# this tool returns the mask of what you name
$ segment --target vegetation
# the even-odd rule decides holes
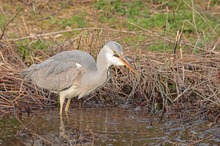
[[[169,107],[174,109],[183,110],[196,105],[198,109],[203,109],[214,114],[216,119],[220,118],[219,114],[220,104],[220,91],[219,87],[220,83],[220,44],[220,17],[219,13],[220,3],[218,0],[169,0],[125,1],[121,0],[109,1],[102,0],[81,2],[63,1],[43,2],[39,1],[31,2],[16,2],[16,4],[4,0],[0,2],[0,28],[3,35],[0,46],[1,66],[0,72],[1,76],[0,110],[5,113],[14,106],[23,107],[25,103],[34,104],[38,103],[37,106],[44,106],[55,104],[57,99],[55,95],[49,103],[50,99],[42,93],[41,89],[36,89],[33,85],[23,82],[19,75],[20,70],[34,63],[39,63],[49,56],[53,55],[64,50],[81,49],[89,52],[95,56],[103,44],[109,40],[114,40],[121,43],[129,57],[133,59],[133,64],[137,69],[140,74],[139,78],[133,75],[126,76],[120,69],[113,69],[114,75],[110,83],[85,99],[88,100],[96,95],[92,100],[98,102],[116,104],[128,102],[135,106],[143,105],[151,111],[158,109],[164,111]],[[16,17],[5,27],[8,22],[17,12],[22,7],[22,12]]]

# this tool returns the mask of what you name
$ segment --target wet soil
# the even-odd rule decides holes
[[[11,117],[5,118],[0,120],[0,146],[12,146],[16,145],[21,146],[25,145],[36,146],[44,146],[51,145],[55,146],[66,145],[89,145],[87,146],[96,145],[105,145],[109,146],[116,145],[137,146],[144,145],[149,146],[174,145],[184,145],[213,146],[218,146],[220,142],[220,125],[213,122],[213,123],[202,117],[200,119],[192,117],[190,120],[174,119],[175,120],[165,119],[161,120],[157,115],[153,115],[141,110],[134,110],[114,107],[110,108],[98,107],[100,108],[71,108],[69,114],[64,114],[60,117],[58,113],[58,109],[39,111],[32,113],[29,115],[23,114],[21,118]]]

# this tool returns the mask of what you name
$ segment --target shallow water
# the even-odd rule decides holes
[[[88,145],[106,145],[110,146],[115,145],[124,145],[128,146],[132,145],[136,146],[145,145],[173,145],[171,144],[182,145],[217,146],[220,142],[220,128],[218,124],[208,122],[204,119],[200,119],[184,122],[181,120],[170,120],[159,122],[159,118],[156,116],[150,116],[150,114],[146,112],[138,110],[138,111],[122,109],[123,108],[100,108],[81,108],[83,109],[75,108],[71,109],[68,115],[63,115],[61,119],[58,113],[58,109],[47,111],[32,113],[29,115],[22,115],[22,119],[14,118],[0,119],[0,145],[11,146],[18,145],[22,146],[27,145],[41,146],[46,145]]]

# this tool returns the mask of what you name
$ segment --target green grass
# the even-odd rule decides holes
[[[45,41],[40,39],[32,41],[31,41],[27,39],[19,41],[18,42],[17,40],[16,45],[18,49],[18,51],[22,57],[23,56],[25,58],[31,55],[31,53],[34,53],[33,50],[44,50],[48,48],[49,44],[49,43]]]
[[[30,56],[30,52],[27,47],[29,42],[30,41],[26,39],[21,41],[16,42],[16,45],[18,49],[19,54],[24,57],[29,56]]]
[[[104,22],[109,21],[116,21],[118,20],[116,16],[123,16],[127,20],[131,22],[133,22],[142,27],[148,29],[155,29],[162,28],[164,29],[167,22],[168,22],[169,29],[167,30],[176,32],[179,28],[180,29],[183,24],[185,20],[187,20],[192,23],[193,23],[193,16],[192,11],[187,5],[183,3],[182,2],[180,7],[179,5],[180,5],[178,1],[172,1],[167,3],[161,7],[157,8],[158,10],[163,12],[149,12],[149,8],[144,2],[140,1],[136,1],[125,3],[120,2],[120,0],[115,1],[117,2],[109,2],[99,1],[97,2],[98,8],[99,10],[103,10],[103,11],[100,15],[100,20]],[[218,19],[214,19],[210,17],[206,17],[204,13],[200,15],[196,13],[195,14],[195,19],[196,25],[198,30],[209,30],[210,26],[214,28],[218,23]],[[169,11],[170,12],[166,12],[164,8],[165,6],[168,7]],[[160,0],[161,1],[158,0],[157,3],[161,3],[166,1]],[[194,27],[190,26],[189,27],[194,31]],[[129,29],[135,29],[130,27]]]
[[[113,1],[99,0],[95,2],[85,5],[69,5],[57,13],[56,13],[65,3],[57,3],[49,7],[37,7],[36,7],[34,12],[31,6],[29,9],[29,13],[23,12],[11,23],[20,22],[18,26],[23,26],[24,24],[20,16],[23,16],[28,28],[32,32],[32,26],[36,26],[37,30],[42,30],[42,33],[50,32],[72,28],[101,27],[112,28],[117,30],[136,31],[143,31],[140,28],[152,31],[164,37],[168,37],[175,41],[176,32],[183,27],[183,34],[189,43],[193,45],[197,43],[198,36],[200,40],[197,45],[202,48],[207,47],[207,44],[216,42],[220,34],[220,17],[210,11],[204,11],[207,1],[203,0],[194,0],[195,9],[194,13],[191,8],[191,0],[175,0],[171,1],[163,0],[149,0],[145,1],[139,0],[124,1],[118,0]],[[135,46],[139,45],[149,39],[146,33],[137,33],[137,34],[119,37],[124,40],[128,45]],[[48,47],[48,43],[43,42],[38,40],[39,41],[23,43],[26,41],[17,43],[21,54],[29,54],[24,47],[29,48],[42,49]],[[152,44],[144,48],[152,51],[156,51],[173,49],[173,44],[166,44],[160,41],[160,44],[152,42],[150,43]],[[63,36],[56,39],[64,39],[78,36],[80,32],[76,31],[69,33],[63,33]],[[7,21],[12,15],[9,17],[6,15],[0,14],[0,30],[4,26]],[[7,29],[7,35],[11,38],[21,37],[20,32],[16,34],[13,30],[9,33]],[[3,6],[5,12],[7,9],[9,15],[9,9],[11,9],[15,6],[8,3]],[[210,7],[214,7],[220,3],[218,0],[211,0]],[[22,6],[16,6],[16,10]],[[48,8],[52,9],[48,12]],[[57,8],[53,10],[53,7]],[[215,48],[219,50],[219,47]]]
[[[6,16],[0,14],[0,29],[4,29],[3,28],[6,23]]]
[[[163,43],[157,43],[153,44],[149,46],[148,45],[146,49],[150,50],[151,51],[164,51],[168,50],[173,49],[173,45],[171,45]]]
[[[117,25],[122,26],[126,29],[131,30],[140,30],[135,25],[139,26],[145,29],[152,30],[159,32],[163,34],[168,33],[175,35],[177,31],[183,27],[183,34],[187,37],[195,36],[191,40],[193,45],[195,43],[199,34],[201,41],[200,43],[201,47],[205,47],[203,43],[217,39],[219,35],[220,31],[219,21],[219,17],[210,13],[205,13],[202,11],[200,9],[201,2],[195,0],[194,12],[191,8],[191,0],[181,1],[175,1],[157,0],[153,1],[153,4],[149,5],[150,2],[138,1],[124,2],[117,0],[113,2],[101,0],[96,3],[95,7],[99,10],[101,10],[101,13],[99,13],[99,20],[104,23],[106,23],[113,28],[118,28]],[[160,48],[165,49],[160,45],[158,46],[152,46],[148,49],[153,50],[157,50]],[[155,5],[155,10],[152,12],[151,5]],[[214,1],[210,4],[214,5],[218,2]],[[137,38],[136,43],[139,41]],[[167,46],[169,48],[173,48],[168,46]]]
[[[29,44],[31,48],[33,48],[38,50],[42,50],[48,47],[48,45],[46,41],[39,39],[34,41],[33,41]]]
[[[144,35],[139,35],[137,36],[131,37],[129,36],[124,38],[124,40],[129,46],[133,46],[136,45],[136,42],[141,42],[147,39],[148,38]]]
[[[52,24],[57,24],[64,28],[68,27],[77,28],[81,28],[86,27],[86,23],[87,24],[85,20],[81,14],[77,14],[79,15],[74,15],[69,18],[64,18],[60,19],[52,17],[50,19]]]

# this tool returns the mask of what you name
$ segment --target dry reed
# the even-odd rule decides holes
[[[113,104],[130,103],[135,106],[142,106],[147,107],[151,112],[157,108],[165,110],[167,107],[182,108],[189,108],[214,113],[215,117],[219,117],[220,105],[220,59],[219,54],[205,51],[199,54],[193,55],[188,53],[183,55],[179,50],[176,54],[168,53],[162,53],[144,52],[141,49],[136,51],[135,56],[133,51],[126,51],[126,53],[133,61],[133,65],[137,68],[138,76],[131,73],[125,68],[112,68],[112,76],[110,80],[107,84],[85,98],[84,98],[86,102],[95,101],[99,103],[109,103]],[[23,81],[19,74],[22,69],[27,68],[23,60],[19,55],[12,43],[4,42],[1,46],[0,57],[1,55],[0,72],[0,113],[7,113],[26,110],[38,108],[48,107],[56,105],[57,100],[56,95],[51,94],[47,91],[38,88],[34,85]],[[52,53],[44,54],[40,51],[36,54],[47,57],[67,49],[71,46],[76,49],[79,48],[80,44],[90,44],[86,51],[96,55],[98,50],[91,49],[91,45],[100,46],[101,42],[95,40],[91,40],[80,38],[64,43],[62,49],[58,46],[50,49]],[[40,62],[37,57],[32,57],[32,62]]]

